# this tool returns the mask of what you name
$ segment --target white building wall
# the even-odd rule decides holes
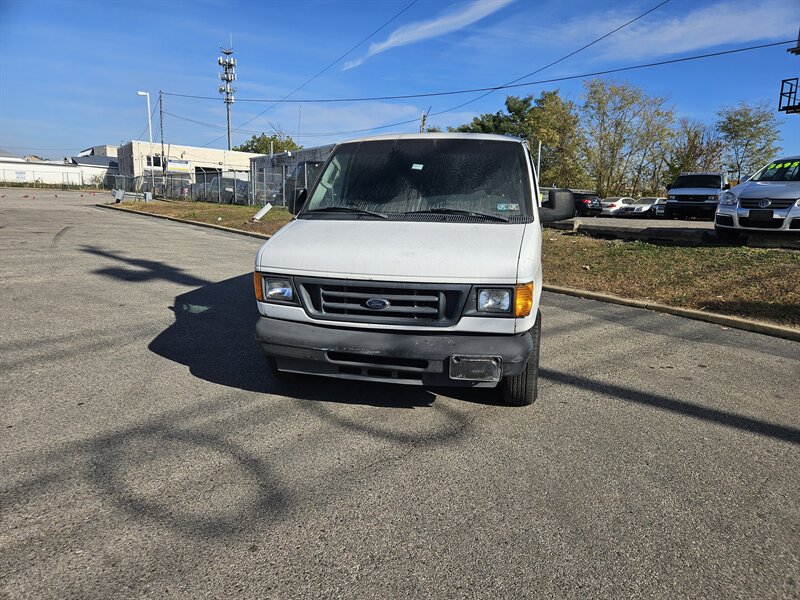
[[[249,172],[251,158],[260,156],[259,154],[168,144],[164,144],[164,153],[167,160],[173,162],[173,169],[168,169],[168,173],[173,172],[186,172],[195,173],[197,168],[216,170]],[[147,156],[162,156],[161,144],[156,142],[151,145],[149,142],[133,141],[119,147],[117,156],[119,164],[119,174],[127,176],[137,176],[149,175],[153,167],[157,175],[162,174],[163,166],[150,167],[147,163]]]
[[[79,167],[69,164],[9,161],[0,159],[0,182],[5,183],[19,184],[72,185],[78,186],[83,184],[83,175]]]

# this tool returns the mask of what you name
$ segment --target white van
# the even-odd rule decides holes
[[[495,135],[438,133],[371,137],[336,145],[310,190],[301,190],[291,209],[297,216],[262,246],[256,255],[254,281],[260,317],[255,335],[275,376],[281,378],[297,374],[430,386],[462,386],[499,388],[506,403],[514,405],[530,404],[536,399],[541,321],[539,306],[542,287],[541,223],[573,217],[575,200],[568,190],[554,190],[540,208],[535,170],[526,144],[520,139]]]

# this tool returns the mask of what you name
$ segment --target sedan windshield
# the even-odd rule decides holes
[[[641,198],[635,202],[635,204],[640,205],[650,205],[656,203],[657,198]]]
[[[800,181],[800,160],[780,160],[771,163],[764,168],[751,178],[752,181],[778,181],[787,182],[791,181],[795,182]]]
[[[433,214],[450,216],[437,218],[466,218],[496,222],[518,222],[531,219],[531,197],[525,153],[520,143],[495,140],[431,137],[367,141],[344,144],[338,147],[325,168],[301,216],[309,216],[316,212],[340,218],[356,218],[374,213],[390,218],[424,218]]]

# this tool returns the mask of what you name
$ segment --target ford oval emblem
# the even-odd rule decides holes
[[[770,206],[771,206],[771,200],[769,199],[761,199],[759,203],[759,207],[762,208],[766,208]]]
[[[378,298],[370,298],[365,303],[368,308],[376,310],[380,310],[388,308],[391,304],[388,299]]]

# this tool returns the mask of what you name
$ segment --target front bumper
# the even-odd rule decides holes
[[[738,206],[720,206],[715,215],[715,226],[735,230],[770,233],[792,233],[800,236],[800,208],[794,206],[783,209],[773,209],[772,218],[763,220],[752,219],[750,215],[752,209]]]
[[[534,347],[530,333],[507,335],[455,334],[451,332],[413,333],[394,331],[339,328],[261,317],[256,326],[255,337],[265,354],[275,358],[277,368],[282,371],[351,379],[433,386],[495,387],[498,382],[451,379],[451,356],[499,358],[501,377],[521,374]]]
[[[665,206],[665,215],[668,219],[673,216],[685,216],[708,217],[713,217],[718,205],[716,201],[712,202],[700,202],[678,201],[668,202]]]

